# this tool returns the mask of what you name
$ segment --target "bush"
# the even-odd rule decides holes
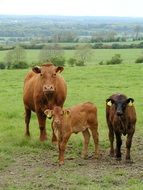
[[[54,57],[50,59],[52,60],[49,60],[56,66],[64,66],[65,64],[65,58],[62,56],[58,57]]]
[[[0,62],[0,69],[5,69],[6,67],[6,65],[4,63]]]
[[[77,60],[76,62],[76,66],[85,66],[85,65],[84,61],[80,60]]]
[[[116,54],[111,58],[112,59],[106,62],[107,65],[120,64],[122,62],[121,55],[120,54]]]
[[[139,57],[135,60],[135,63],[143,63],[143,56],[141,56]]]
[[[69,66],[73,66],[76,65],[76,61],[78,61],[74,58],[69,58],[69,60],[67,62]]]
[[[29,67],[29,65],[25,62],[21,62],[23,61],[16,63],[15,62],[12,66],[12,69],[24,69]]]

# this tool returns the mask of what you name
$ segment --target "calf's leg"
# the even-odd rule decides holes
[[[134,132],[132,134],[128,134],[127,136],[126,147],[126,160],[130,160],[130,150],[132,142],[132,139]]]
[[[70,136],[70,134],[67,135],[62,138],[58,138],[60,139],[58,143],[59,149],[59,165],[63,165],[64,163],[64,154],[68,140]]]
[[[108,126],[109,130],[109,135],[108,133],[110,144],[110,156],[112,156],[113,158],[114,154],[114,144],[113,146],[114,140],[114,132],[112,128],[113,127]]]
[[[95,149],[95,158],[98,158],[99,156],[99,135],[97,130],[97,126],[96,128],[94,127],[95,128],[90,128],[92,133],[93,141],[94,139]]]
[[[115,133],[116,137],[116,158],[120,160],[121,158],[121,144],[122,146],[121,134],[119,133]]]
[[[52,143],[56,145],[57,143],[57,138],[54,132],[53,123],[53,121],[51,125],[52,127]]]
[[[90,134],[88,129],[86,129],[86,130],[82,132],[84,139],[83,147],[82,156],[84,158],[86,158],[88,154],[88,146],[90,138]]]

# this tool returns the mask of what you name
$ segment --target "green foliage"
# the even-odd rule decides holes
[[[74,58],[69,58],[67,62],[69,66],[73,66],[76,65],[76,59]]]
[[[135,63],[143,63],[143,56],[141,56],[139,57],[135,60]]]
[[[0,63],[0,69],[5,69],[6,67],[5,63],[1,62]]]
[[[105,63],[108,65],[120,64],[122,62],[121,55],[120,54],[116,54],[110,59],[112,60],[109,60]]]
[[[62,56],[58,57],[55,57],[51,58],[51,62],[56,66],[64,66],[65,64],[65,58]]]
[[[77,65],[75,66],[85,66],[85,62],[82,60],[77,60],[75,64]]]
[[[11,68],[12,69],[24,69],[29,67],[29,66],[26,62],[22,61],[16,63],[15,64],[14,62]]]

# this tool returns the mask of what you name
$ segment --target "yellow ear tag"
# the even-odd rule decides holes
[[[48,118],[51,118],[51,111],[50,114],[48,110],[45,110],[44,113]]]
[[[133,103],[131,101],[127,104],[130,106],[133,106]]]
[[[112,106],[112,104],[111,100],[107,102],[108,107],[109,106]]]

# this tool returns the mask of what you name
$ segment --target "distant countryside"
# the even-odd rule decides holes
[[[143,54],[142,50],[143,46],[143,19],[139,18],[117,17],[83,17],[61,16],[4,16],[0,15],[0,69],[9,69],[26,68],[32,65],[39,64],[49,61],[54,63],[57,65],[82,66],[90,64],[97,64],[101,65],[105,64],[128,63],[143,62]]]

